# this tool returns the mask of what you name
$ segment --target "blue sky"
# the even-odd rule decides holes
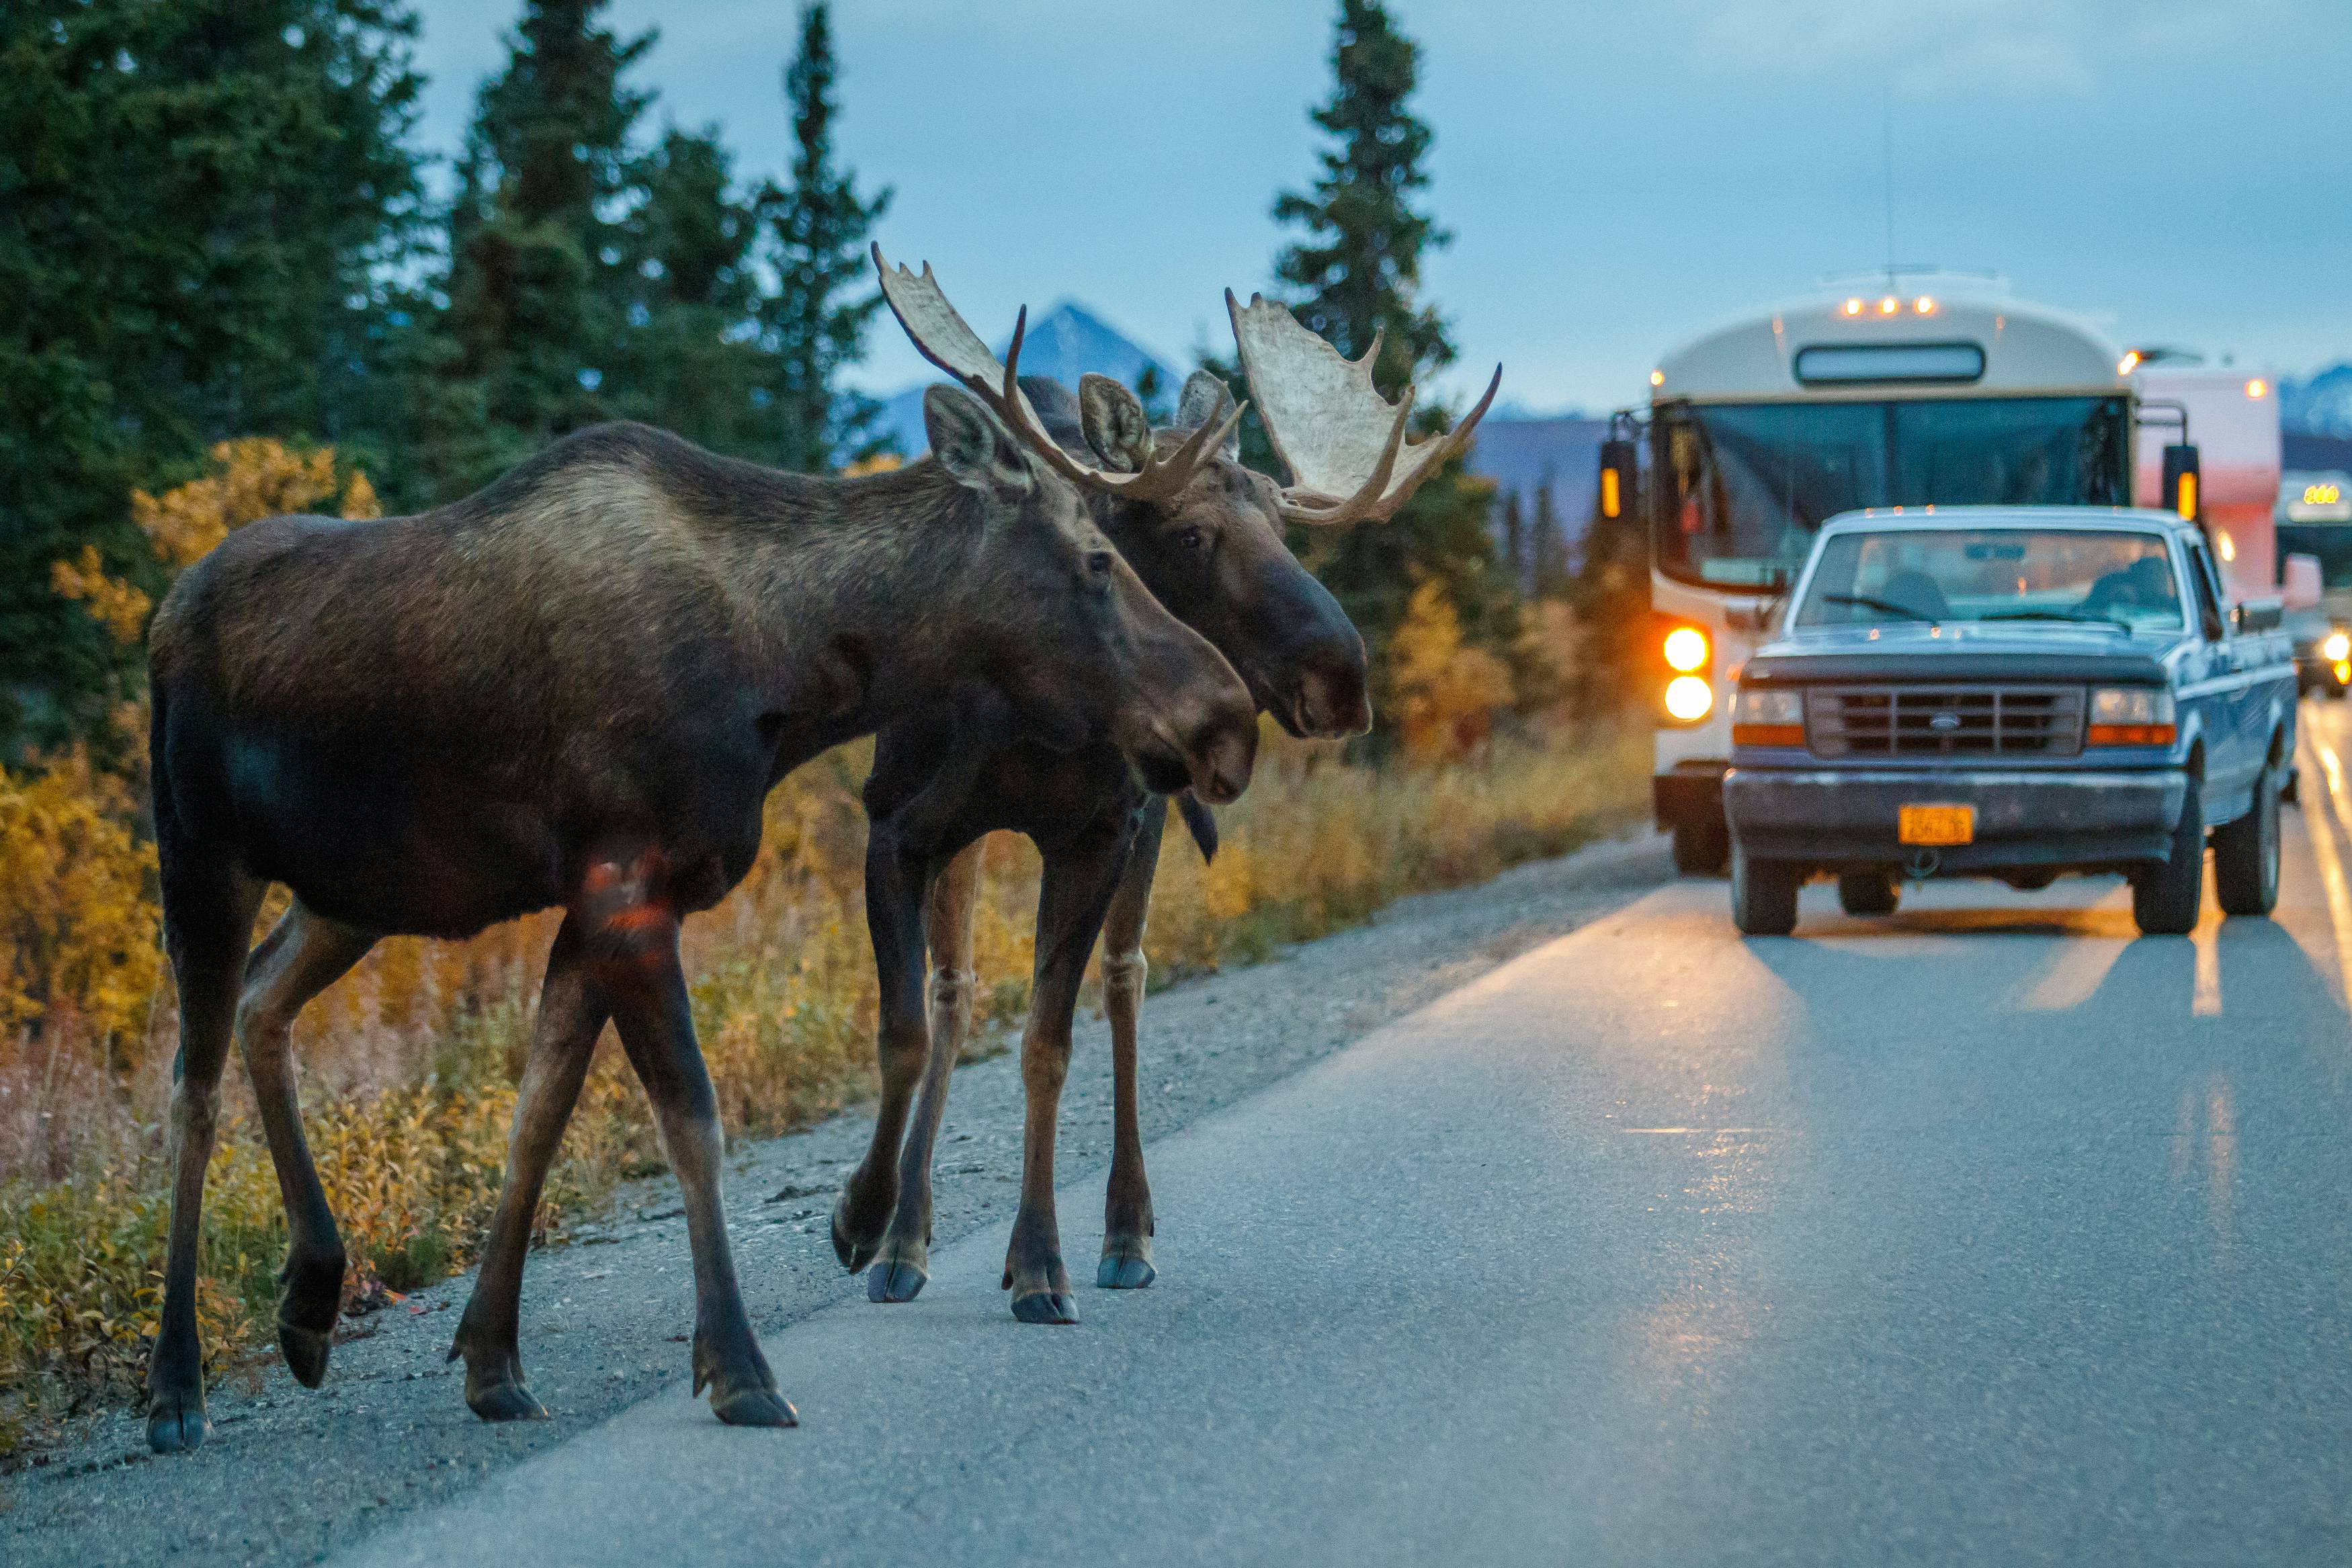
[[[1536,409],[1635,401],[1658,354],[1710,322],[1810,290],[1821,275],[1875,266],[1886,256],[1882,115],[1891,104],[1895,258],[2006,273],[2020,296],[2084,313],[2122,341],[2185,344],[2289,375],[2352,355],[2352,5],[2344,0],[1391,0],[1425,51],[1420,110],[1437,131],[1428,202],[1456,239],[1427,270],[1428,289],[1454,320],[1464,361],[1442,390],[1458,398],[1499,359],[1507,396]],[[1328,90],[1327,0],[836,0],[846,155],[866,180],[898,188],[880,239],[894,259],[929,259],[982,333],[998,337],[1018,306],[1078,297],[1154,351],[1185,364],[1199,343],[1227,347],[1221,289],[1265,287],[1279,235],[1266,213],[1274,193],[1311,178],[1316,139],[1306,111]],[[662,95],[654,118],[722,124],[746,176],[782,171],[789,152],[778,78],[794,35],[792,0],[615,0],[615,25],[663,34],[638,79]],[[505,0],[421,0],[428,145],[452,152],[518,7]],[[895,390],[925,370],[886,320],[860,382]]]

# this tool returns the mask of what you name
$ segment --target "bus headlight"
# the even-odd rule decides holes
[[[2321,651],[2324,658],[2331,664],[2341,663],[2352,658],[2352,637],[2339,630],[2331,632],[2322,643]]]
[[[2086,746],[2170,746],[2177,737],[2175,704],[2170,692],[2152,687],[2100,688],[2092,692]]]
[[[1710,653],[1707,637],[1696,627],[1682,626],[1669,632],[1664,641],[1664,655],[1670,668],[1686,674],[1699,671],[1706,663]]]
[[[1705,717],[1714,706],[1715,695],[1709,682],[1696,675],[1681,674],[1668,683],[1664,695],[1664,708],[1670,716],[1685,723],[1695,722]]]
[[[1742,688],[1736,694],[1732,713],[1732,741],[1735,746],[1765,747],[1801,747],[1805,743],[1801,694],[1794,689]]]

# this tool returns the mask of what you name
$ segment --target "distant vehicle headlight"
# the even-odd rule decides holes
[[[2100,688],[2092,692],[2086,746],[2170,746],[2177,737],[2175,704],[2170,692],[2154,687]]]
[[[2330,632],[2321,643],[2322,655],[2330,663],[2339,663],[2352,657],[2352,636],[2348,636],[2344,631],[2338,630]]]
[[[1696,675],[1685,674],[1675,677],[1666,686],[1664,697],[1665,709],[1673,718],[1685,722],[1694,722],[1706,716],[1714,706],[1715,698],[1711,685],[1704,679]]]
[[[1804,743],[1802,697],[1799,691],[1784,688],[1741,688],[1735,697],[1732,717],[1732,737],[1734,746],[1771,747],[1801,747]]]

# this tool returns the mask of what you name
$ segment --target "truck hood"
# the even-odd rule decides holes
[[[1797,682],[1824,680],[1930,680],[2105,681],[2125,684],[2167,684],[2166,656],[2185,639],[2181,632],[2134,635],[2118,627],[2056,622],[1951,623],[1939,626],[1910,625],[1811,628],[1785,635],[1759,650],[1740,670],[1739,679],[1759,682]]]

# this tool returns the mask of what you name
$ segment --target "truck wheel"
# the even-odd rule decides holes
[[[1674,825],[1672,838],[1673,860],[1678,873],[1686,875],[1717,875],[1725,871],[1729,852],[1728,830],[1719,811],[1696,820],[1680,821]]]
[[[2279,888],[2281,781],[2274,768],[2267,765],[2257,779],[2253,806],[2241,818],[2216,830],[2212,835],[2217,900],[2225,914],[2232,915],[2267,915],[2274,908]]]
[[[2189,935],[2197,925],[2201,909],[2205,838],[2198,781],[2192,777],[2168,860],[2146,867],[2132,878],[2133,915],[2139,930],[2146,935]]]
[[[1730,856],[1730,885],[1733,919],[1738,929],[1745,936],[1789,936],[1797,921],[1798,893],[1803,877],[1795,862],[1759,859],[1735,846]]]
[[[1844,914],[1854,916],[1885,915],[1896,912],[1900,891],[1892,878],[1883,872],[1864,871],[1841,873],[1837,878],[1838,898]]]

